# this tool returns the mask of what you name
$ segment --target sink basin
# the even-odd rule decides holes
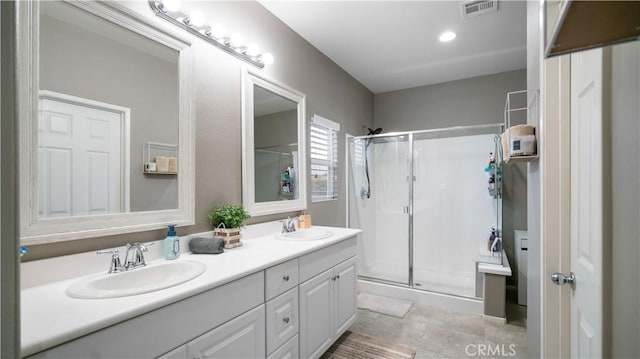
[[[275,235],[276,239],[284,240],[297,241],[310,241],[324,239],[332,236],[333,234],[332,232],[327,230],[314,228],[310,228],[288,233],[280,233]]]
[[[70,297],[82,299],[93,299],[121,297],[151,292],[171,287],[191,280],[202,274],[205,270],[207,266],[199,262],[184,260],[172,262],[164,262],[133,270],[119,273],[107,274],[85,278],[74,283],[67,288],[66,293]]]

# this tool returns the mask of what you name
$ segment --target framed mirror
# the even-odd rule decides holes
[[[252,216],[288,212],[306,209],[306,156],[305,133],[305,95],[294,89],[246,69],[243,73],[243,154],[243,204]]]
[[[22,59],[17,70],[18,82],[20,167],[21,239],[23,244],[37,244],[163,228],[169,223],[189,225],[194,223],[194,124],[191,73],[193,61],[190,42],[164,29],[142,16],[114,2],[90,1],[30,1],[19,3],[18,56]]]

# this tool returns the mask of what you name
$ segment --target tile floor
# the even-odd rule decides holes
[[[482,316],[459,313],[422,305],[414,305],[403,319],[364,310],[358,310],[358,318],[350,330],[356,332],[384,339],[390,342],[407,346],[416,349],[416,359],[433,358],[527,358],[526,318],[526,308],[509,303],[507,307],[508,324],[502,324],[489,320],[485,320]]]

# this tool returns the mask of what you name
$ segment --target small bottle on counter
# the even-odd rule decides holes
[[[176,235],[175,224],[168,225],[169,229],[166,237],[164,241],[164,255],[165,259],[169,260],[173,260],[178,258],[180,254],[180,246],[179,237]]]
[[[487,249],[488,251],[492,251],[494,242],[496,238],[496,229],[492,227],[491,229],[491,233],[489,237]]]

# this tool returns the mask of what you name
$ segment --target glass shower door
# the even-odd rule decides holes
[[[360,277],[386,282],[390,282],[409,285],[409,201],[410,144],[408,135],[402,136],[387,136],[368,138],[357,138],[349,140],[349,180],[349,227],[363,229],[359,246],[358,272]]]
[[[414,136],[414,171],[415,179],[413,193],[413,223],[414,287],[430,291],[469,297],[476,297],[476,264],[482,253],[487,252],[487,238],[492,227],[500,228],[497,208],[501,201],[490,196],[487,189],[487,175],[484,170],[488,163],[489,154],[495,150],[494,133],[469,134],[459,131],[455,133],[426,134]]]

